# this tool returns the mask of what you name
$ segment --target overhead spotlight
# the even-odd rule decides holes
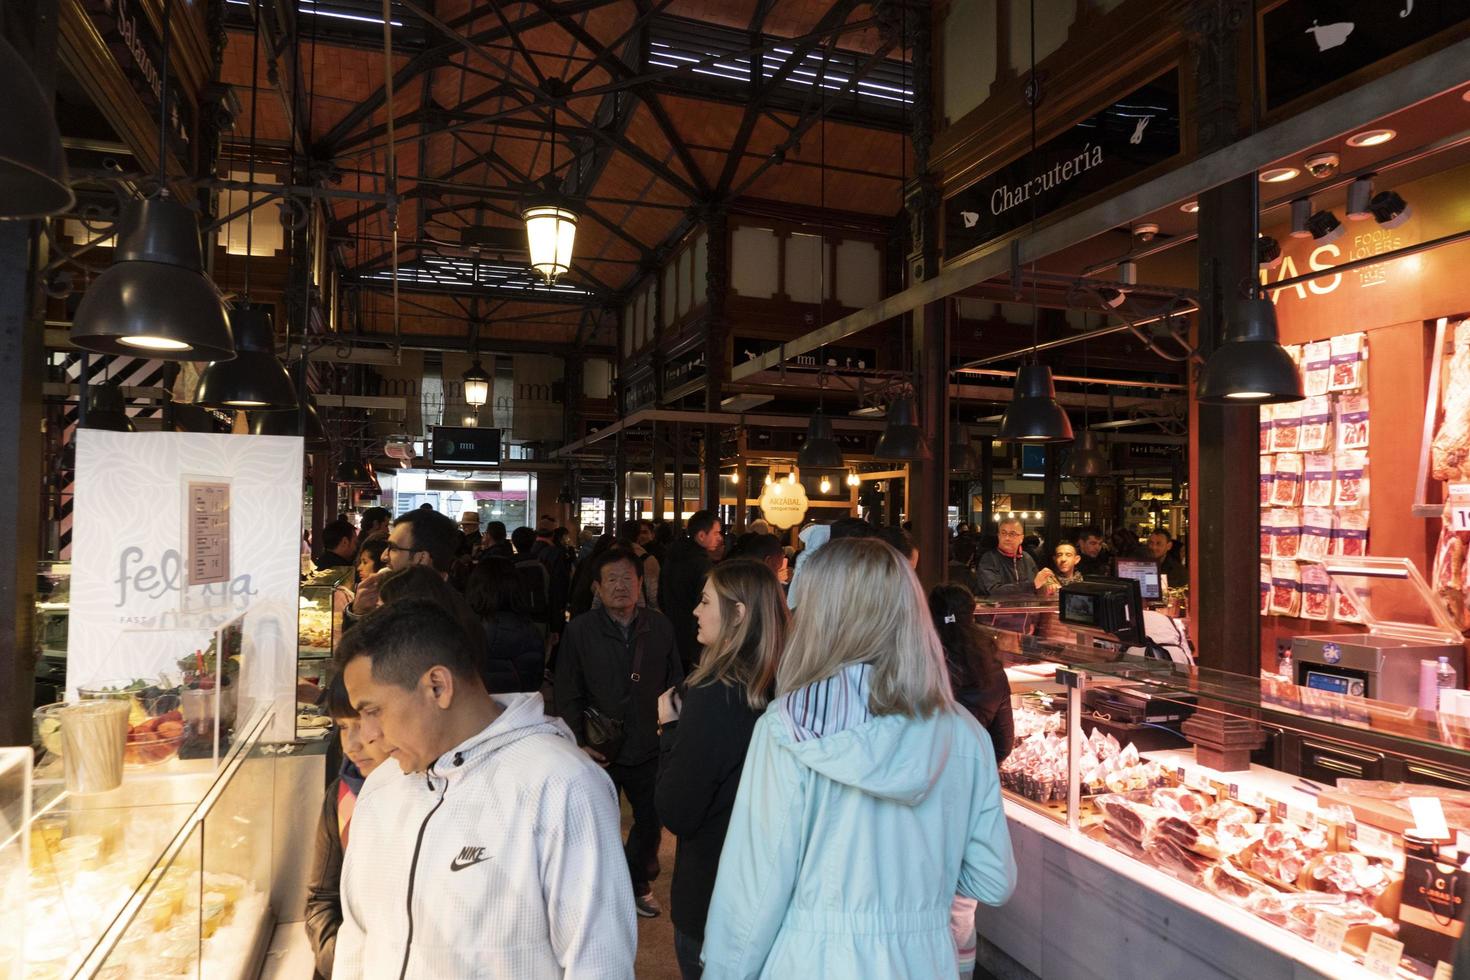
[[[1291,227],[1290,236],[1296,238],[1305,238],[1311,235],[1308,225],[1311,214],[1311,202],[1309,198],[1295,198],[1291,203]]]
[[[1259,268],[1274,270],[1282,264],[1283,254],[1280,245],[1272,236],[1260,235],[1257,242],[1257,257]]]
[[[1126,292],[1113,287],[1104,286],[1098,289],[1098,296],[1103,306],[1110,309],[1114,309],[1122,305],[1126,298]]]
[[[1259,178],[1260,182],[1277,183],[1289,181],[1299,176],[1300,172],[1297,168],[1288,166],[1268,169],[1260,172]]]
[[[1123,259],[1118,265],[1117,269],[1118,273],[1118,280],[1130,286],[1136,285],[1138,281],[1137,263],[1131,259]]]
[[[1141,223],[1133,227],[1133,233],[1141,242],[1151,242],[1158,234],[1160,230],[1158,224],[1150,222],[1148,223]]]
[[[1312,238],[1317,242],[1324,244],[1330,243],[1341,237],[1344,232],[1344,227],[1332,211],[1328,210],[1315,212],[1308,220],[1307,226]]]
[[[1180,207],[1181,212],[1188,214],[1196,214],[1199,210],[1199,204],[1198,200],[1191,200],[1182,204]]]
[[[1346,215],[1349,220],[1358,221],[1371,218],[1370,202],[1373,195],[1372,176],[1368,175],[1356,179],[1350,184],[1347,194]]]
[[[1305,168],[1312,177],[1318,179],[1325,179],[1336,174],[1341,163],[1338,154],[1331,152],[1324,152],[1308,157],[1304,162]]]
[[[1370,147],[1380,145],[1388,142],[1395,138],[1396,134],[1394,130],[1386,128],[1376,128],[1362,131],[1349,136],[1346,141],[1347,145],[1353,147]]]
[[[1375,195],[1368,206],[1376,222],[1384,228],[1397,228],[1408,220],[1411,215],[1411,208],[1398,193],[1393,191],[1384,191]]]

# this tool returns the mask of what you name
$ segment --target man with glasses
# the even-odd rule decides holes
[[[999,547],[982,555],[978,562],[976,573],[982,596],[993,598],[1018,598],[1034,596],[1038,591],[1056,590],[1056,576],[1049,568],[1038,571],[1035,561],[1022,547],[1025,534],[1021,521],[1015,518],[1007,518],[998,523]]]
[[[453,564],[459,541],[459,530],[451,519],[434,511],[420,509],[406,513],[393,522],[384,553],[385,567],[360,583],[349,611],[354,618],[370,612],[380,604],[379,592],[383,578],[389,574],[417,564],[429,566],[446,579]]]

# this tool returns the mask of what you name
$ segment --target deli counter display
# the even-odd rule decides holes
[[[1470,718],[1290,684],[1285,678],[1251,678],[1164,661],[1129,657],[1043,637],[986,629],[1002,651],[1013,693],[1014,745],[999,770],[1018,866],[1018,892],[1006,906],[978,911],[983,967],[986,944],[1040,976],[1125,976],[1149,962],[1148,975],[1291,977],[1443,976],[1461,929],[1463,904],[1470,888],[1470,756]]]

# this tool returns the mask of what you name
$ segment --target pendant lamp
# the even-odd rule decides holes
[[[125,404],[121,390],[116,384],[104,383],[90,388],[88,392],[88,409],[84,428],[109,431],[126,432],[135,432],[134,423],[126,411]]]
[[[75,197],[70,187],[65,155],[51,102],[19,53],[0,37],[0,90],[6,94],[0,101],[0,219],[34,219],[64,211],[74,206]]]
[[[215,418],[211,413],[196,404],[174,402],[170,399],[165,405],[164,414],[164,427],[166,431],[217,434],[220,430]]]
[[[295,384],[275,354],[275,335],[271,316],[264,306],[242,305],[230,311],[229,319],[236,346],[236,355],[233,359],[211,362],[201,373],[194,403],[208,408],[277,411],[293,410],[298,406]]]
[[[356,449],[349,449],[335,470],[334,481],[338,484],[357,487],[373,485],[374,481],[373,475],[367,466],[362,461]]]
[[[557,141],[555,109],[553,107],[550,136],[550,165],[545,181],[546,193],[526,203],[521,210],[521,217],[526,227],[531,267],[540,274],[548,285],[554,285],[557,278],[569,271],[579,215],[556,190],[556,147]]]
[[[797,466],[803,469],[839,469],[844,467],[845,463],[843,455],[834,438],[832,422],[820,407],[809,420],[806,438],[797,455]]]
[[[488,373],[481,367],[480,360],[476,357],[471,368],[464,372],[462,377],[464,388],[464,397],[467,404],[476,409],[484,406],[488,400],[491,379]]]
[[[1304,398],[1301,378],[1296,365],[1279,342],[1274,304],[1268,299],[1258,295],[1239,300],[1226,326],[1224,341],[1210,356],[1200,376],[1197,398],[1200,403],[1231,405],[1267,404],[1298,401]]]
[[[959,473],[971,473],[981,469],[979,459],[968,430],[962,425],[956,424],[949,450],[949,466],[951,471]]]
[[[1050,367],[1037,363],[1022,365],[1017,374],[1012,401],[1005,411],[997,438],[1003,441],[1020,441],[1034,443],[1049,443],[1070,442],[1074,438],[1070,419],[1057,401]]]
[[[73,320],[71,339],[76,346],[98,353],[188,361],[224,361],[235,357],[233,336],[222,299],[213,284],[203,276],[198,222],[192,210],[163,196],[131,202],[124,207],[114,263],[95,280],[83,296]]]
[[[297,436],[303,434],[299,412],[270,411],[250,412],[250,432],[255,435]],[[304,409],[305,419],[304,435],[306,452],[314,452],[329,448],[329,441],[313,397],[309,395]]]
[[[884,429],[873,454],[878,458],[894,460],[929,460],[932,455],[918,423],[918,413],[915,398],[911,395],[906,395],[893,402],[888,411]]]
[[[569,482],[563,482],[556,499],[558,504],[572,504],[576,502],[576,498],[574,496],[573,489]]]
[[[1068,476],[1080,479],[1101,477],[1108,474],[1110,467],[1109,461],[1102,449],[1096,433],[1090,429],[1084,429],[1072,452],[1068,468]]]

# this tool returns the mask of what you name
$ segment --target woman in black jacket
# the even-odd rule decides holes
[[[946,663],[956,701],[970,712],[989,734],[998,764],[1011,752],[1014,731],[1010,687],[994,640],[975,622],[975,597],[963,586],[949,584],[935,587],[929,594],[930,612],[945,654]],[[977,904],[975,899],[956,894],[951,907],[951,929],[961,977],[974,975],[977,941],[975,916]]]
[[[752,731],[772,694],[777,663],[786,638],[787,610],[783,592],[774,572],[764,563],[737,558],[716,565],[707,577],[695,614],[703,656],[688,680],[682,704],[673,688],[660,699],[661,757],[655,800],[661,823],[678,838],[671,893],[676,957],[684,980],[695,980],[701,975],[700,958],[705,923],[723,844]]]
[[[465,600],[482,622],[489,654],[482,670],[487,689],[492,693],[530,692],[541,689],[545,668],[545,641],[528,614],[527,597],[515,564],[510,560],[496,555],[479,560],[466,585]]]
[[[343,919],[339,888],[344,852],[350,838],[350,822],[356,799],[367,776],[388,757],[359,738],[359,715],[352,707],[340,672],[329,685],[324,705],[337,726],[344,758],[339,776],[327,788],[320,818],[305,910],[305,927],[315,955],[316,976],[322,980],[331,977],[337,933]]]

